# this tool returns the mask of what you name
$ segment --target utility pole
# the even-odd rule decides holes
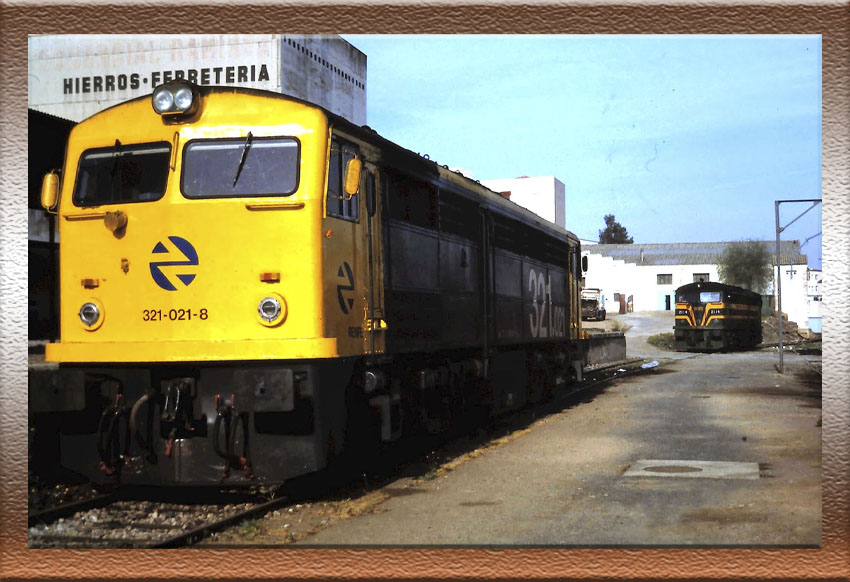
[[[816,206],[822,202],[822,199],[798,199],[796,200],[775,200],[776,249],[776,269],[777,277],[776,281],[777,299],[777,324],[779,340],[778,346],[779,352],[779,361],[778,370],[780,374],[784,374],[784,357],[782,318],[781,270],[780,257],[780,233]],[[779,210],[780,203],[795,203],[811,201],[812,205],[784,226],[780,227]]]

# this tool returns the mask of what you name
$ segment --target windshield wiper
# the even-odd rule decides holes
[[[236,174],[233,181],[232,187],[236,187],[235,186],[239,178],[245,163],[247,152],[251,145],[252,141],[252,133],[249,131],[245,142],[243,148]]]
[[[110,176],[114,177],[118,169],[119,165],[122,155],[122,150],[121,152],[122,145],[118,138],[116,139],[114,145],[115,150],[112,156],[114,160],[112,168],[110,172]]]
[[[110,171],[110,179],[111,197],[113,202],[117,200],[116,191],[116,175],[118,177],[123,155],[122,152],[122,143],[116,138],[114,145],[115,150],[113,154],[113,159],[114,159],[112,167]],[[119,195],[120,193],[120,183],[119,185]]]

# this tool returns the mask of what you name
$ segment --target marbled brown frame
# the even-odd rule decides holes
[[[847,2],[797,4],[770,2],[765,4],[673,2],[642,5],[636,2],[516,3],[420,3],[368,4],[360,0],[349,3],[267,3],[236,0],[194,4],[156,0],[144,3],[4,2],[0,8],[0,116],[0,203],[0,301],[0,488],[0,578],[7,580],[40,579],[232,580],[299,579],[598,579],[848,580],[850,559],[848,499],[850,467],[850,356],[850,145],[848,63],[850,52],[850,12]],[[301,549],[297,548],[157,551],[28,550],[26,530],[26,309],[26,147],[27,33],[169,33],[174,31],[216,33],[698,33],[823,34],[823,269],[826,275],[824,302],[823,495],[822,549],[669,549]]]

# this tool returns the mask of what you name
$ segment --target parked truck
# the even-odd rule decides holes
[[[595,320],[605,320],[606,314],[603,291],[597,288],[586,288],[581,291],[581,314],[582,320],[597,319]]]

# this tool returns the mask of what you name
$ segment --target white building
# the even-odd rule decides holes
[[[28,38],[28,108],[74,121],[80,121],[109,106],[150,93],[155,86],[175,78],[185,78],[200,85],[240,86],[279,92],[317,104],[360,125],[366,124],[366,55],[338,36],[269,34],[265,35],[33,35]]]
[[[822,270],[807,269],[807,291],[808,317],[809,321],[808,326],[810,332],[817,333],[822,333],[821,319],[822,317],[822,290],[821,286],[822,280]]]
[[[553,176],[531,177],[523,176],[518,178],[504,179],[482,180],[481,184],[540,216],[545,219],[565,229],[565,184]]]
[[[584,286],[603,289],[609,314],[625,311],[654,311],[675,309],[675,290],[682,285],[700,281],[719,281],[717,260],[729,243],[725,242],[704,243],[620,244],[592,244],[583,246],[582,255],[588,257],[588,268]],[[809,305],[807,283],[807,258],[800,254],[800,241],[782,241],[780,247],[782,311],[802,329],[809,329]],[[774,283],[770,282],[764,295],[775,296]],[[775,249],[773,242],[766,242],[770,249],[772,257]]]

